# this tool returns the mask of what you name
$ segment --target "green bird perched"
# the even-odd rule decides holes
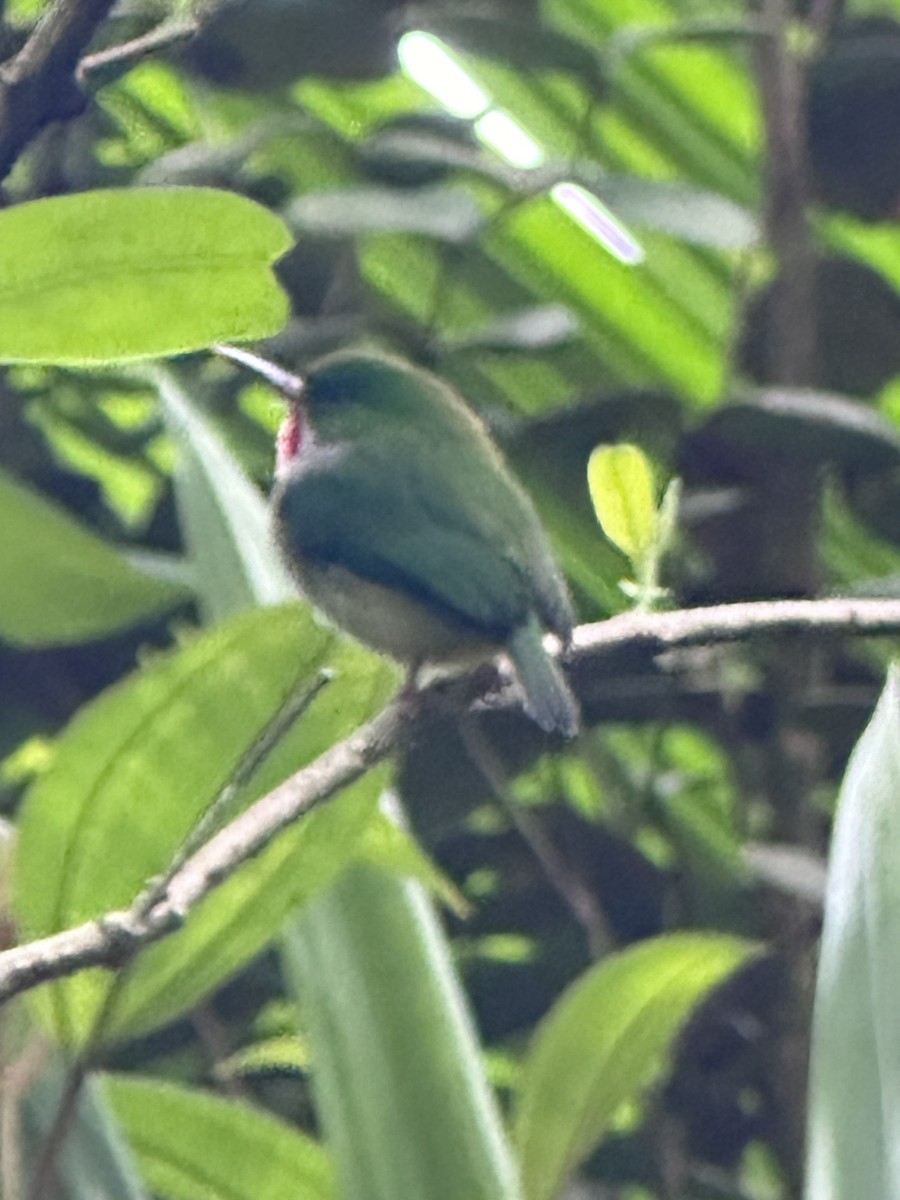
[[[547,629],[568,645],[574,621],[570,599],[531,501],[512,476],[481,423],[452,390],[434,376],[392,358],[342,351],[318,362],[303,381],[244,351],[218,346],[221,353],[260,372],[284,392],[292,406],[277,439],[276,482],[272,496],[277,542],[295,578],[311,602],[360,641],[408,666],[413,682],[422,664],[473,663],[504,651],[513,663],[530,716],[546,731],[572,736],[579,730],[578,706],[560,670],[542,642]]]

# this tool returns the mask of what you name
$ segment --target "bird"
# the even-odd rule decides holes
[[[570,643],[575,618],[569,593],[531,499],[512,474],[483,423],[447,383],[431,373],[387,354],[342,350],[315,362],[302,379],[238,347],[216,346],[217,351],[268,378],[285,396],[290,408],[277,436],[275,478],[271,499],[276,544],[302,594],[331,621],[363,643],[405,666],[413,689],[423,667],[473,666],[503,653],[510,660],[523,693],[525,710],[543,731],[573,737],[580,729],[580,709],[561,669],[543,642],[545,631],[555,634],[565,649]]]

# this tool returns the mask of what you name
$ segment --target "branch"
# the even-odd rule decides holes
[[[116,0],[58,0],[39,22],[28,40],[18,54],[0,66],[0,180],[6,175],[30,141],[49,123],[70,118],[81,113],[86,103],[85,96],[75,79],[81,56]]]
[[[141,897],[131,909],[114,912],[62,932],[0,953],[0,1002],[41,984],[93,966],[120,967],[141,948],[181,926],[188,915],[211,891],[262,850],[286,827],[357,779],[385,757],[408,744],[423,724],[448,711],[461,716],[484,691],[482,675],[478,673],[430,688],[417,695],[403,694],[344,741],[339,742],[242,813],[193,854],[170,879],[164,894],[149,909]],[[867,600],[828,599],[744,603],[659,613],[628,613],[576,629],[569,664],[596,672],[604,658],[630,648],[657,654],[682,647],[743,641],[763,636],[816,638],[829,635],[900,635],[900,600]],[[519,702],[511,693],[500,702],[511,708]]]
[[[790,32],[792,17],[790,0],[763,0],[762,13],[768,36],[756,39],[755,48],[765,132],[766,168],[765,221],[768,241],[780,267],[766,333],[769,371],[774,382],[796,386],[808,386],[813,378],[816,353],[815,278],[815,252],[809,218],[810,178],[805,129],[806,83],[804,68],[791,47]]]
[[[605,655],[626,646],[658,653],[684,647],[741,641],[761,636],[849,634],[878,636],[900,633],[900,600],[862,599],[824,599],[820,600],[787,600],[740,603],[653,613],[628,612],[599,623],[579,627],[573,636],[573,657],[575,661]]]
[[[192,38],[199,30],[199,21],[189,20],[167,21],[138,37],[83,57],[78,66],[76,77],[80,84],[89,81],[94,89],[124,73],[145,57],[173,47]]]

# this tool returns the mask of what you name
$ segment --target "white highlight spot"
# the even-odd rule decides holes
[[[552,199],[593,238],[598,241],[615,257],[627,265],[636,265],[644,260],[644,252],[641,246],[607,207],[595,196],[580,185],[570,182],[563,182],[554,186],[551,192]]]
[[[545,161],[545,154],[539,145],[521,125],[506,113],[498,109],[491,109],[479,118],[475,125],[475,131],[480,140],[513,166],[524,169],[536,168]]]
[[[455,60],[439,39],[425,32],[414,31],[403,35],[398,46],[398,54],[401,65],[406,74],[431,95],[451,113],[460,118],[473,119],[482,115],[490,106],[490,98]]]

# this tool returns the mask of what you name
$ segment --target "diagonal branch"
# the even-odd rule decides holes
[[[6,175],[30,141],[49,123],[78,115],[84,108],[85,96],[76,81],[79,60],[116,0],[57,0],[49,12],[41,19],[26,43],[16,55],[0,66],[0,180]]]
[[[347,786],[384,758],[408,744],[421,725],[442,713],[464,714],[483,690],[478,673],[412,696],[402,694],[377,716],[270,792],[222,829],[186,861],[169,881],[165,894],[148,909],[140,897],[131,909],[114,912],[64,931],[0,953],[0,1002],[43,983],[92,967],[119,967],[143,947],[179,927],[190,913],[213,889],[233,874],[240,865],[263,850],[280,831]],[[777,636],[812,638],[843,635],[900,635],[900,600],[827,599],[744,603],[659,613],[628,613],[576,630],[570,661],[581,675],[599,673],[606,658],[629,647],[659,654],[682,647],[708,645]],[[503,699],[510,706],[517,702],[512,695]]]

